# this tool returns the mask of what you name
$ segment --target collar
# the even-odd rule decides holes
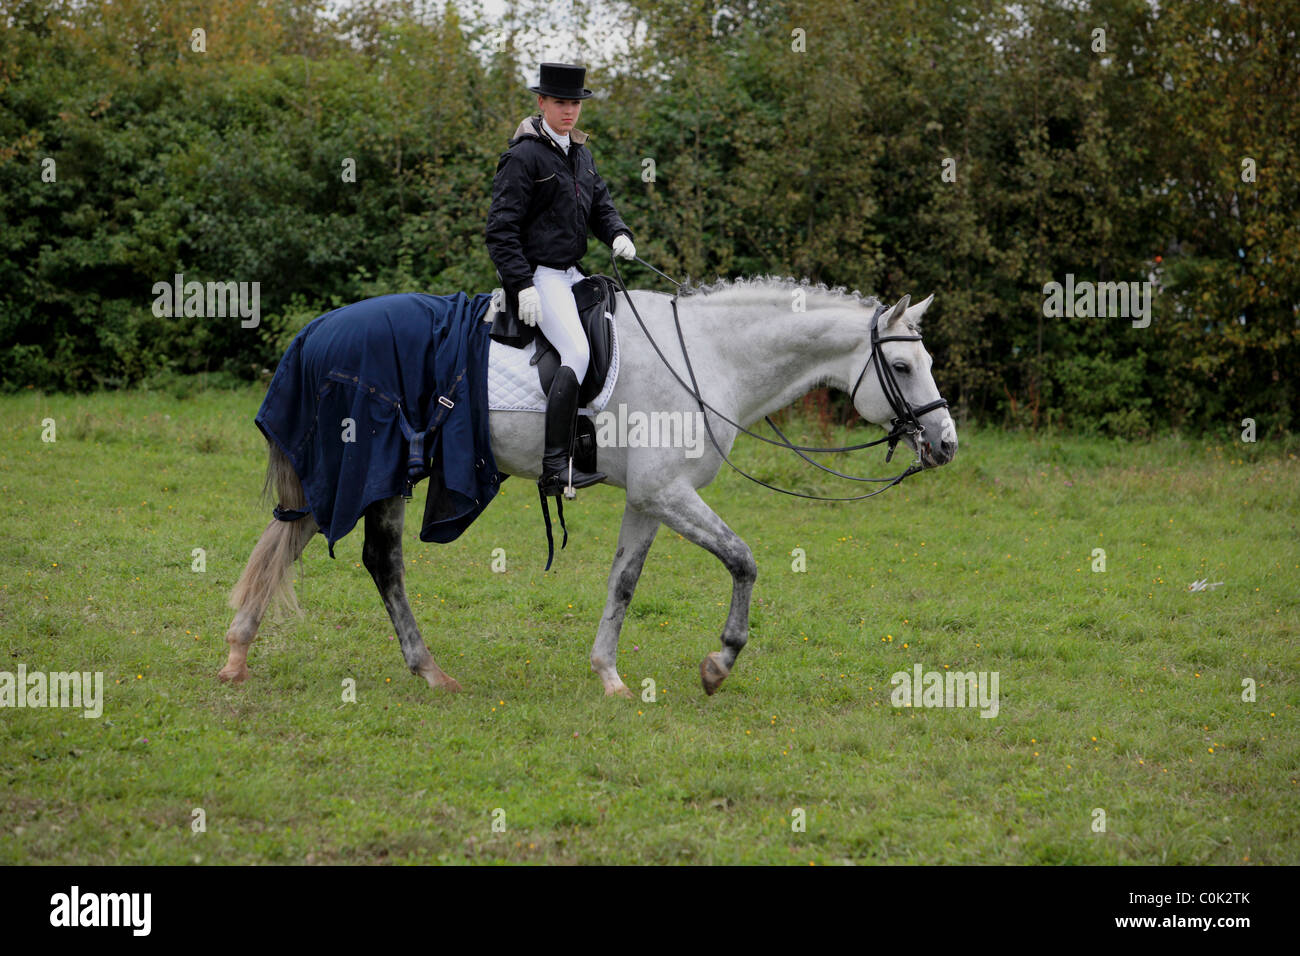
[[[571,137],[567,134],[562,135],[555,131],[543,117],[541,124],[543,131],[554,141],[563,148],[567,149],[571,144]]]
[[[511,139],[514,140],[522,137],[535,138],[549,138],[541,127],[542,115],[537,113],[523,119],[518,125]],[[581,146],[586,144],[590,135],[574,127],[569,134],[571,144]]]

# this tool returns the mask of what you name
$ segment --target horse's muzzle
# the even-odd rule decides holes
[[[926,438],[922,437],[918,444],[917,453],[921,461],[922,466],[927,469],[941,466],[950,463],[955,456],[958,444],[955,438],[944,437],[939,442],[937,448]]]

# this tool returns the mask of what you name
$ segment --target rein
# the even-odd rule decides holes
[[[705,402],[700,391],[684,339],[677,307],[678,291],[671,299],[674,322],[681,350],[692,384],[687,384],[669,363],[633,303],[616,260],[612,259],[614,271],[620,287],[642,331],[669,372],[695,399],[702,413],[706,431],[716,451],[731,468],[753,482],[780,493],[808,499],[834,501],[854,501],[869,498],[888,490],[906,478],[921,471],[919,452],[915,461],[904,471],[892,478],[878,478],[847,475],[812,460],[805,452],[824,453],[849,452],[888,443],[886,462],[890,461],[900,440],[905,436],[922,433],[919,416],[949,404],[942,398],[915,409],[910,405],[897,383],[890,368],[881,358],[880,343],[892,341],[921,341],[921,335],[880,336],[879,319],[887,308],[879,303],[871,319],[871,354],[850,395],[852,402],[869,368],[874,367],[883,392],[895,415],[889,433],[881,439],[856,445],[828,448],[795,445],[789,441],[768,415],[764,419],[780,440],[774,440],[750,431]],[[859,496],[819,496],[783,489],[756,478],[734,464],[722,449],[712,431],[706,409],[741,432],[768,443],[794,451],[801,459],[828,473],[847,480],[862,482],[887,482],[884,488]],[[636,260],[681,289],[682,285],[638,256]]]

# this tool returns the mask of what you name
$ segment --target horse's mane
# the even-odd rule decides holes
[[[807,309],[854,306],[873,312],[880,300],[873,296],[865,296],[855,289],[851,291],[842,286],[829,287],[823,283],[811,284],[808,279],[798,279],[788,276],[763,275],[733,279],[718,278],[715,282],[697,285],[688,280],[679,290],[679,294],[722,297],[728,300],[740,300],[751,297],[763,296],[770,299],[773,293],[788,293],[796,289],[806,290],[807,296],[806,305]]]

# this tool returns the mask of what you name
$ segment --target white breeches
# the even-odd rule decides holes
[[[561,364],[571,366],[580,384],[585,378],[590,361],[589,347],[581,325],[571,287],[585,277],[575,266],[563,271],[539,265],[535,268],[533,279],[540,298],[542,315],[538,327],[558,352]]]

